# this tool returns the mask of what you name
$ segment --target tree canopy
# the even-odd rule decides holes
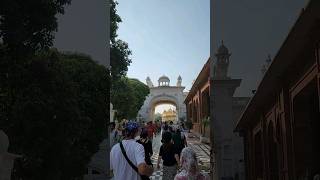
[[[35,180],[46,179],[50,180],[71,179],[81,179],[86,172],[86,167],[91,157],[98,149],[98,145],[106,135],[106,120],[109,116],[108,112],[109,102],[110,74],[106,68],[100,65],[86,55],[75,53],[61,53],[51,48],[58,25],[56,15],[64,13],[64,7],[72,0],[35,0],[31,1],[11,0],[5,0],[1,2],[0,11],[0,126],[10,138],[10,152],[24,156],[17,160],[14,167],[13,179]]]
[[[56,15],[59,14],[63,14],[65,5],[71,3],[71,0],[45,0],[47,1],[39,0],[30,1],[12,0],[2,0],[0,8],[0,39],[2,39],[3,43],[6,47],[8,52],[12,55],[18,56],[20,55],[25,57],[27,53],[33,53],[33,52],[50,48],[52,46],[54,37],[54,33],[57,29],[58,25]]]
[[[122,77],[116,84],[115,83],[117,91],[113,91],[114,94],[111,94],[111,100],[114,106],[114,107],[117,111],[117,118],[121,120],[122,119],[124,118],[129,119],[135,119],[140,108],[143,104],[146,96],[149,94],[149,90],[148,86],[136,79],[131,79],[126,77]]]
[[[98,145],[106,135],[105,126],[105,121],[109,114],[107,112],[108,105],[107,100],[108,96],[105,90],[109,87],[108,74],[107,69],[93,61],[90,57],[78,54],[61,54],[55,51],[38,54],[26,68],[23,80],[25,83],[15,95],[16,99],[10,109],[10,115],[8,121],[1,120],[0,125],[11,138],[11,142],[10,151],[24,156],[17,164],[15,176],[24,179],[72,179],[76,177],[82,177],[86,170],[86,166],[89,162],[90,158],[98,149]]]
[[[122,76],[126,76],[126,74],[128,70],[128,66],[130,65],[132,61],[129,56],[130,56],[132,52],[129,48],[127,43],[117,38],[118,23],[122,22],[121,18],[120,17],[117,13],[116,6],[118,3],[114,0],[110,0],[110,53],[110,58],[111,72],[112,80],[113,84],[120,80]]]
[[[24,156],[16,161],[13,179],[36,180],[81,179],[85,172],[91,156],[98,150],[98,145],[106,135],[105,122],[108,117],[109,99],[108,89],[111,89],[112,100],[115,108],[120,112],[122,117],[133,118],[142,104],[149,89],[142,83],[137,80],[127,78],[126,73],[131,62],[130,56],[131,52],[127,43],[117,38],[117,28],[121,19],[116,12],[116,2],[111,0],[111,39],[110,43],[111,51],[111,74],[105,67],[98,64],[87,55],[76,53],[62,53],[52,48],[54,34],[58,26],[56,15],[64,13],[64,7],[72,0],[36,0],[32,1],[10,0],[5,0],[1,3],[0,11],[0,126],[10,138],[10,152]],[[112,79],[112,86],[109,85]]]
[[[118,25],[121,21],[121,17],[117,14],[116,5],[118,4],[115,0],[110,0],[110,16],[111,23],[110,40],[110,55],[112,84],[111,89],[111,101],[117,111],[117,118],[120,119],[127,118],[131,119],[135,119],[140,108],[149,92],[149,88],[143,83],[136,79],[131,79],[126,76],[129,67],[132,61],[130,58],[131,52],[126,42],[118,38],[117,33]]]

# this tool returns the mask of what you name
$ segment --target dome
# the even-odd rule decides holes
[[[218,49],[218,54],[229,54],[229,52],[228,48],[224,45],[223,40],[222,43]]]
[[[169,86],[170,84],[170,79],[166,76],[164,75],[160,77],[158,81],[160,87],[161,86]]]
[[[170,81],[170,79],[166,76],[164,75],[160,77],[159,80],[159,81],[163,82]]]

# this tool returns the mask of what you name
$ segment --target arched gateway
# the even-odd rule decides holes
[[[187,94],[188,93],[184,92],[185,87],[181,86],[182,80],[181,76],[179,76],[177,82],[176,86],[170,86],[170,80],[167,76],[163,76],[159,78],[158,82],[158,86],[155,87],[149,77],[147,77],[146,82],[149,88],[150,88],[150,92],[140,110],[139,110],[137,119],[140,121],[154,121],[155,108],[157,105],[164,104],[170,104],[176,107],[177,116],[177,120],[184,119],[185,121],[186,117],[186,107],[184,103]]]

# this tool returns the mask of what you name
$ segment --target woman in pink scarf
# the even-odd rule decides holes
[[[182,169],[182,171],[176,175],[174,180],[209,180],[209,178],[207,175],[200,173],[200,171],[198,167],[198,163],[196,155],[196,154],[191,147],[187,147],[183,149],[181,153],[180,162]]]

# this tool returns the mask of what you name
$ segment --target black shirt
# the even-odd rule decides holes
[[[148,140],[147,142],[142,142],[141,140],[137,140],[137,142],[143,145],[145,152],[145,158],[146,164],[151,165],[152,165],[151,159],[152,153],[153,155],[152,145],[151,141]]]
[[[165,149],[165,147],[163,144],[160,148],[159,156],[161,156],[163,161],[163,165],[166,166],[172,166],[176,164],[177,164],[175,157],[175,155],[178,155],[179,154],[176,149],[177,148],[174,148],[173,144],[167,147],[169,148]]]

